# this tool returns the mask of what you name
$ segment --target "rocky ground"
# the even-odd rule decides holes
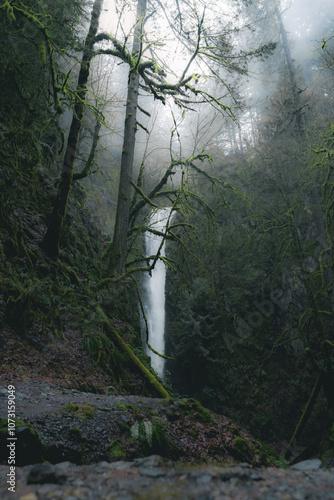
[[[160,399],[137,396],[121,396],[83,392],[58,386],[51,386],[45,382],[37,380],[33,382],[15,382],[15,432],[18,439],[16,446],[16,463],[21,466],[45,460],[52,463],[69,461],[82,465],[94,463],[105,460],[114,461],[121,459],[131,459],[152,454],[158,454],[175,461],[187,463],[206,461],[232,463],[239,461],[246,461],[255,465],[271,465],[273,458],[262,445],[247,432],[239,427],[226,417],[209,412],[193,399]],[[3,445],[7,437],[8,427],[5,409],[8,396],[8,388],[0,389],[0,399],[4,402],[0,425],[0,437]],[[0,455],[0,463],[6,461],[6,451],[3,446]]]
[[[183,464],[174,464],[154,454],[153,456],[132,460],[109,463],[105,461],[92,465],[80,466],[65,462],[56,465],[42,464],[18,468],[16,476],[16,489],[15,494],[6,490],[5,477],[8,468],[0,465],[1,483],[0,498],[4,500],[15,498],[21,500],[58,499],[71,500],[75,499],[96,500],[103,499],[128,500],[133,499],[140,500],[191,499],[212,500],[216,499],[261,500],[313,500],[334,499],[334,472],[329,470],[305,470],[266,468],[255,468],[246,463],[231,466],[221,465],[201,465],[191,466]]]
[[[164,400],[123,394],[110,378],[93,362],[82,348],[79,334],[73,330],[67,333],[65,340],[48,339],[34,347],[33,338],[25,340],[4,329],[0,334],[0,499],[38,500],[43,499],[115,499],[119,500],[140,499],[233,499],[297,500],[334,499],[334,469],[319,469],[319,462],[307,462],[295,468],[282,469],[277,466],[284,464],[275,454],[226,417],[209,412],[194,400],[181,398]],[[8,460],[8,385],[15,386],[15,470],[10,471]],[[8,490],[11,478],[15,482],[15,492]]]
[[[82,392],[41,381],[26,382],[22,381],[15,382],[16,444],[16,460],[15,475],[10,478],[6,442],[8,435],[6,412],[8,389],[4,386],[0,391],[1,419],[0,499],[16,498],[21,500],[58,499],[189,499],[236,499],[297,500],[334,499],[334,469],[327,470],[319,469],[319,461],[307,462],[289,469],[280,469],[272,456],[251,436],[225,417],[210,413],[193,400],[162,400],[137,396],[120,396]],[[8,491],[10,479],[15,479],[15,492]]]

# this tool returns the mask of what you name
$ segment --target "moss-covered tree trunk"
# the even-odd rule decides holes
[[[73,116],[66,148],[60,182],[51,218],[43,241],[43,245],[48,254],[53,256],[57,256],[59,252],[59,246],[64,218],[69,194],[72,185],[74,164],[78,142],[85,106],[85,100],[87,92],[87,85],[90,69],[91,61],[94,55],[92,51],[99,24],[99,20],[103,5],[103,0],[95,0],[94,2],[89,30],[85,42],[82,60],[79,73]]]
[[[135,137],[137,125],[136,117],[137,113],[139,82],[138,65],[134,64],[129,74],[127,100],[122,154],[117,206],[115,226],[114,233],[109,255],[108,276],[118,276],[124,274],[126,260],[129,224],[131,198],[132,194],[132,185],[135,143]],[[137,7],[137,19],[134,34],[132,57],[135,61],[139,62],[141,55],[141,51],[144,19],[146,11],[146,0],[138,0]]]

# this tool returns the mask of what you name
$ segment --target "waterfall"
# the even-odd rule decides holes
[[[144,292],[144,309],[147,320],[149,333],[149,343],[155,350],[162,354],[165,352],[165,341],[164,337],[165,327],[165,285],[166,273],[165,264],[159,259],[158,259],[152,272],[152,276],[145,275],[143,284]],[[164,231],[170,212],[169,208],[156,209],[151,215],[150,220],[150,228],[160,231]],[[146,256],[155,255],[161,245],[162,237],[146,231],[145,236],[145,248]],[[145,351],[150,357],[152,367],[159,376],[163,377],[164,371],[165,360],[150,350],[144,339]],[[164,243],[159,255],[165,256],[165,245]],[[146,339],[146,331],[145,324],[143,324],[143,338]]]

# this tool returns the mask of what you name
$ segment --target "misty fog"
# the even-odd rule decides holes
[[[277,44],[273,52],[256,58],[249,56],[246,63],[240,62],[244,72],[232,72],[216,65],[214,72],[220,79],[215,78],[203,59],[192,63],[187,73],[195,72],[202,76],[199,83],[208,93],[220,98],[231,109],[234,119],[211,103],[192,104],[181,110],[170,97],[165,104],[140,90],[140,106],[152,116],[139,112],[139,121],[148,131],[138,128],[136,136],[135,172],[145,157],[146,177],[153,175],[156,179],[168,166],[171,156],[188,157],[204,149],[213,157],[213,165],[219,164],[224,155],[254,147],[260,139],[260,124],[267,112],[271,98],[277,88],[285,62],[278,22],[275,16],[275,3],[267,2],[247,9],[242,2],[200,2],[198,8],[201,14],[205,11],[206,35],[214,34],[215,40],[220,36],[227,40],[236,56],[242,51],[250,52],[263,44],[273,43]],[[282,3],[281,8],[284,25],[287,33],[294,65],[300,87],[311,93],[318,73],[322,39],[330,38],[332,31],[334,8],[330,0],[313,1],[296,0]],[[128,69],[125,64],[108,56],[101,56],[95,59],[91,84],[102,103],[107,125],[103,130],[99,151],[101,173],[108,177],[113,169],[112,183],[117,182],[117,171],[122,149]],[[166,70],[172,83],[182,73],[191,57],[191,46],[178,39],[168,25],[168,3],[164,14],[146,26],[147,39],[158,44],[154,49],[160,65]],[[127,43],[131,46],[131,33],[133,28],[135,8],[128,5],[122,10],[120,4],[107,1],[102,15],[100,31],[108,30],[123,40],[125,36],[129,36]],[[188,23],[190,37],[196,28],[195,18],[185,18],[183,23]],[[112,189],[110,204],[114,204],[117,189]],[[109,231],[112,226],[113,214],[111,210],[107,225]],[[85,183],[95,182],[93,177]],[[111,194],[104,192],[103,199]]]

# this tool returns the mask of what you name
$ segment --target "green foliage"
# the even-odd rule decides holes
[[[220,411],[227,411],[263,439],[287,438],[284,429],[291,428],[291,434],[312,388],[312,378],[308,375],[333,364],[333,353],[328,347],[332,341],[333,303],[331,297],[333,265],[332,252],[333,230],[331,225],[332,171],[331,163],[332,133],[330,128],[323,135],[324,139],[311,155],[306,141],[292,137],[276,138],[250,154],[248,163],[240,163],[239,172],[234,164],[229,176],[236,189],[228,198],[229,211],[208,193],[207,202],[215,208],[218,224],[208,229],[198,221],[198,228],[201,238],[189,245],[201,255],[201,260],[190,260],[187,272],[181,257],[176,256],[177,272],[168,274],[167,338],[176,363],[168,365],[174,386],[178,391],[198,398],[208,407]],[[316,425],[312,417],[304,432],[310,437]],[[320,405],[314,411],[321,415],[324,407]]]
[[[282,469],[288,469],[290,466],[289,462],[283,457],[278,457],[280,458],[276,459],[276,463],[277,467],[281,468]]]
[[[41,331],[47,330],[54,334],[59,335],[62,331],[61,311],[64,307],[68,298],[63,297],[72,293],[71,287],[61,287],[58,279],[51,278],[53,276],[40,277],[32,270],[25,272],[9,263],[3,268],[6,276],[1,285],[3,296],[6,302],[6,318],[17,330],[19,334],[25,334],[38,318],[41,323]]]
[[[156,417],[151,420],[137,421],[133,424],[130,430],[132,441],[136,447],[136,452],[141,456],[147,456],[151,454],[156,454],[173,459],[176,455],[176,451],[167,434],[168,431],[166,422],[158,417]]]
[[[92,358],[96,360],[97,364],[105,368],[107,367],[110,361],[111,355],[113,348],[112,344],[109,338],[102,332],[96,331],[91,332],[84,332],[82,339],[82,344],[84,348],[88,351]]]
[[[191,291],[185,290],[180,297],[175,297],[178,304],[172,307],[176,313],[171,328],[173,335],[171,339],[174,345],[173,353],[176,363],[179,367],[178,381],[184,380],[184,384],[179,386],[181,390],[190,394],[199,394],[219,375],[222,364],[222,355],[224,348],[222,341],[221,328],[223,322],[218,311],[219,307],[218,301],[212,301],[209,290],[209,285],[207,281],[201,278],[195,278]]]

